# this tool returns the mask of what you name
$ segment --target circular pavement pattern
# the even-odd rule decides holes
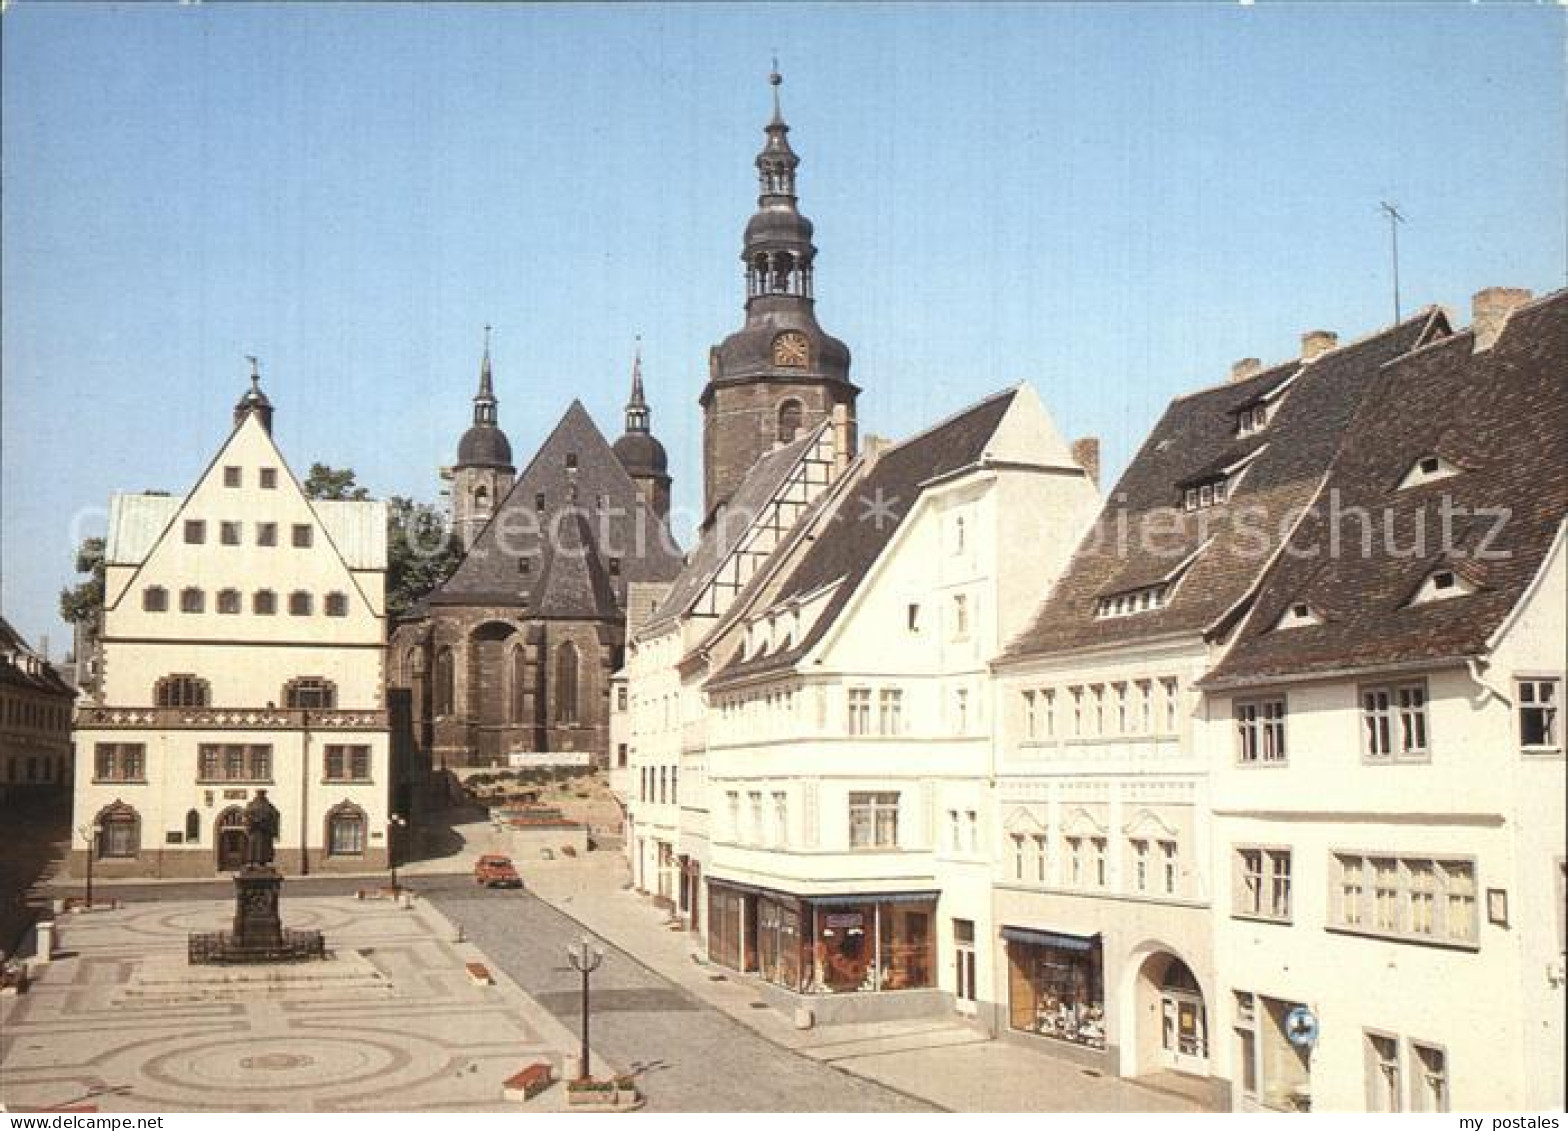
[[[390,1042],[374,1041],[357,1032],[352,1040],[289,1035],[211,1042],[170,1051],[148,1061],[141,1071],[149,1079],[178,1088],[212,1088],[226,1090],[276,1090],[351,1085],[398,1072],[408,1066],[412,1059],[408,1050]]]

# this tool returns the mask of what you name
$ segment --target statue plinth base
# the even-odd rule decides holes
[[[232,932],[200,933],[189,936],[189,962],[193,964],[236,964],[292,962],[326,958],[324,938],[319,931],[284,930],[279,912],[282,878],[271,865],[247,865],[233,876],[236,892],[236,901]]]

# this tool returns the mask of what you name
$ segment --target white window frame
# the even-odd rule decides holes
[[[1352,849],[1332,849],[1329,856],[1330,886],[1334,894],[1326,927],[1330,931],[1474,951],[1480,944],[1481,886],[1476,858],[1460,854],[1419,855]],[[1359,860],[1359,901],[1353,906],[1346,899],[1353,887],[1347,865]],[[1377,862],[1393,862],[1392,884],[1379,883],[1385,876],[1376,868]],[[1428,867],[1433,881],[1430,889],[1417,889],[1412,877],[1426,873]],[[1384,923],[1384,893],[1390,893],[1393,923]],[[1419,923],[1427,923],[1428,929],[1416,929]]]
[[[1357,688],[1357,714],[1362,762],[1366,764],[1426,763],[1431,760],[1432,727],[1430,694],[1425,680],[1406,680],[1395,682],[1363,685]]]
[[[1282,766],[1288,764],[1286,721],[1288,717],[1288,704],[1285,696],[1271,696],[1262,698],[1240,699],[1233,702],[1233,714],[1236,724],[1236,762],[1243,766]]]
[[[1236,844],[1232,852],[1233,893],[1231,918],[1286,924],[1293,922],[1293,853],[1289,846],[1274,844]]]
[[[1522,675],[1515,678],[1515,703],[1516,731],[1521,752],[1534,755],[1563,753],[1562,718],[1563,681],[1561,677],[1542,675]],[[1544,713],[1545,717],[1543,726],[1546,742],[1530,744],[1525,742],[1525,715],[1526,711]],[[1547,699],[1541,699],[1542,688],[1550,692]]]

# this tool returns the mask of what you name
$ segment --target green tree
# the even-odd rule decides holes
[[[462,557],[460,541],[449,529],[442,513],[435,506],[395,495],[389,501],[387,604],[389,618],[394,620],[407,614],[413,605],[449,578]]]
[[[303,484],[304,491],[309,498],[336,501],[364,501],[370,498],[367,488],[357,485],[355,471],[351,469],[336,469],[319,462],[314,462]]]
[[[73,625],[97,626],[100,622],[105,598],[106,544],[104,537],[89,537],[80,544],[75,557],[75,573],[88,575],[88,579],[74,586],[62,589],[60,596],[60,612],[63,619]]]

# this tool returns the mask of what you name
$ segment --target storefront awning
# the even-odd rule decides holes
[[[865,893],[801,896],[803,901],[819,906],[842,906],[869,903],[906,903],[935,901],[939,895],[939,891],[929,891],[886,893]]]
[[[1099,946],[1100,935],[1085,936],[1010,926],[1004,926],[1000,932],[1003,939],[1008,941],[1062,950],[1081,951],[1091,951]]]

